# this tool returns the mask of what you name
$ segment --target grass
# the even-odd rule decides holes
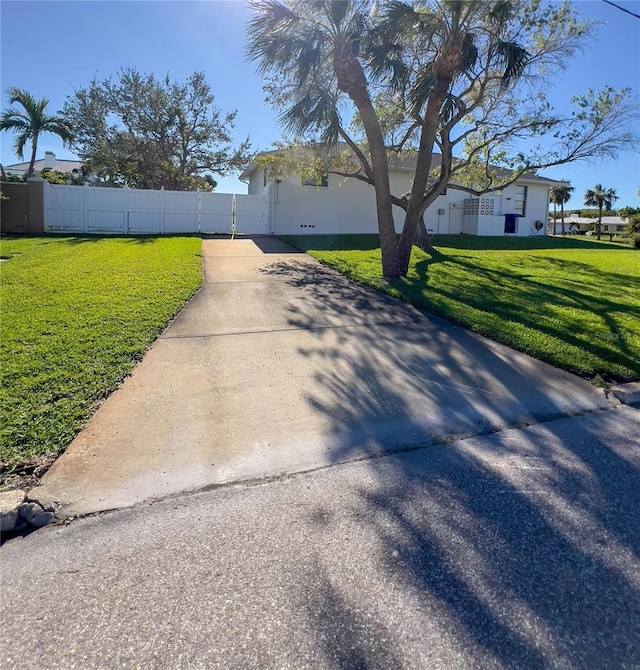
[[[300,236],[284,238],[321,261],[353,279],[464,326],[471,330],[542,360],[597,382],[640,380],[640,252],[619,245],[576,238],[494,238],[463,236],[437,236],[434,241],[435,248],[428,254],[414,247],[406,279],[387,281],[381,276],[379,244],[376,235],[356,236]]]
[[[201,239],[187,237],[143,238],[58,237],[31,238],[2,238],[0,254],[4,260],[0,263],[2,318],[0,325],[0,346],[2,421],[0,432],[0,458],[9,471],[30,460],[55,456],[67,446],[101,400],[114,390],[142,357],[160,332],[197,290],[202,282]]]

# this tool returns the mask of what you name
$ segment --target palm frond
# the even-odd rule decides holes
[[[0,122],[0,131],[20,131],[30,127],[30,120],[25,114],[16,110],[6,110],[2,115]]]
[[[343,22],[347,14],[349,7],[347,0],[330,0],[324,3],[328,16],[335,27],[339,28]]]
[[[514,7],[510,0],[499,0],[494,5],[489,13],[489,18],[496,26],[500,27],[504,26],[513,14]]]
[[[496,51],[498,58],[502,65],[503,71],[501,85],[503,89],[508,87],[512,82],[521,76],[529,61],[530,55],[525,48],[515,42],[507,41],[499,41],[496,45]]]
[[[249,23],[247,31],[248,38],[248,46],[246,50],[246,57],[251,61],[258,61],[258,72],[262,74],[273,68],[289,66],[294,55],[292,36],[296,36],[292,28],[300,21],[300,17],[286,6],[276,0],[260,0],[252,4],[255,14]]]
[[[442,32],[445,27],[441,16],[434,12],[427,6],[412,6],[400,0],[388,0],[382,7],[380,14],[380,19],[376,27],[377,32],[388,42],[400,42],[405,38],[430,36]]]
[[[460,61],[458,66],[459,72],[469,72],[476,64],[478,57],[478,50],[475,43],[475,37],[471,32],[464,35],[462,44]]]
[[[16,136],[14,140],[13,146],[14,152],[21,161],[24,157],[24,149],[27,142],[32,136],[28,133],[24,132]]]
[[[11,109],[4,112],[0,120],[0,130],[18,133],[14,141],[14,151],[22,160],[26,143],[30,141],[36,144],[39,133],[46,132],[58,135],[65,144],[69,144],[73,138],[70,125],[65,119],[59,116],[50,116],[45,112],[49,101],[45,98],[37,99],[25,90],[10,86],[7,90],[11,104],[19,104],[23,110]]]
[[[27,116],[36,121],[43,113],[49,101],[45,98],[37,99],[28,92],[26,90],[15,87],[9,87],[6,92],[9,96],[9,100],[10,104],[18,104],[23,107]]]
[[[315,70],[319,66],[322,61],[323,51],[319,43],[311,41],[298,51],[298,60],[297,79],[300,86],[308,79],[311,72]]]
[[[437,79],[436,74],[430,64],[419,71],[415,82],[409,91],[408,98],[411,104],[411,110],[414,115],[419,115],[435,87]]]
[[[373,80],[380,82],[385,81],[391,84],[393,91],[398,90],[402,88],[406,82],[409,74],[407,65],[402,59],[402,49],[398,45],[380,44],[367,44],[363,57],[366,63],[367,70],[370,74]]]
[[[43,132],[48,132],[56,135],[62,139],[65,144],[69,144],[73,139],[73,134],[70,124],[60,117],[46,117],[40,129]]]
[[[334,126],[337,116],[337,101],[331,93],[321,89],[316,89],[301,98],[279,116],[278,121],[286,132],[298,137],[309,131],[324,131],[326,127]]]

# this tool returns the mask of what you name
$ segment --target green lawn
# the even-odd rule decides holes
[[[10,469],[31,459],[56,455],[67,446],[101,399],[114,390],[140,359],[163,328],[198,289],[202,281],[201,239],[192,237],[140,238],[61,237],[22,238],[7,237],[0,242],[0,266],[2,319],[0,325],[0,347],[2,422],[0,433],[0,458]]]
[[[640,379],[640,251],[611,244],[577,238],[489,238],[466,236],[436,236],[431,254],[414,249],[407,279],[387,281],[381,277],[380,252],[376,235],[366,236],[297,236],[284,239],[351,278],[408,302],[419,308],[446,318],[483,335],[557,366],[598,382]]]

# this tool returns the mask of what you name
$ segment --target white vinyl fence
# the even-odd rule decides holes
[[[97,234],[134,234],[231,233],[233,229],[240,234],[267,234],[269,230],[269,209],[267,197],[255,195],[237,195],[203,192],[180,192],[160,190],[141,190],[85,186],[53,185],[44,183],[44,231],[51,232]]]

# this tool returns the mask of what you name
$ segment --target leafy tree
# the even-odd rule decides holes
[[[63,184],[72,185],[83,185],[85,181],[82,175],[72,172],[66,172],[64,173],[59,171],[48,169],[43,169],[40,174],[40,177],[44,179],[50,184],[65,185]]]
[[[601,227],[602,213],[603,209],[608,212],[611,211],[613,204],[618,198],[615,190],[610,188],[606,189],[600,184],[596,184],[593,189],[586,190],[584,198],[584,204],[588,206],[593,206],[598,208],[598,221],[596,225],[597,240],[601,240]]]
[[[2,181],[13,183],[25,183],[27,180],[27,174],[25,173],[21,175],[16,175],[11,173],[9,174],[3,174]]]
[[[618,215],[627,221],[627,228],[626,230],[627,234],[634,236],[640,233],[640,208],[628,207],[620,208]]]
[[[412,245],[416,242],[423,213],[454,177],[464,191],[476,195],[503,188],[524,173],[553,165],[617,154],[620,147],[628,147],[634,137],[626,125],[638,112],[627,91],[592,91],[574,100],[578,110],[566,117],[553,114],[544,96],[544,86],[582,44],[591,26],[578,20],[569,2],[557,8],[535,0],[478,2],[473,0],[351,1],[255,0],[255,13],[248,30],[249,43],[247,53],[265,77],[268,100],[278,108],[284,131],[305,149],[291,152],[299,164],[309,164],[309,146],[324,170],[358,179],[374,186],[384,276],[395,277],[406,275]],[[415,162],[415,173],[409,194],[392,194],[389,181],[389,163],[410,156]],[[400,241],[395,236],[392,212],[393,205],[406,211]],[[545,151],[533,140],[543,134],[552,139],[551,149]],[[339,139],[349,147],[348,152],[335,152]],[[434,147],[441,155],[441,161],[434,161]],[[493,169],[499,163],[512,171]],[[518,148],[522,146],[531,147],[526,154]],[[347,123],[355,113],[356,125]]]
[[[203,73],[194,72],[184,83],[171,82],[168,77],[159,80],[153,75],[144,75],[132,68],[121,70],[118,75],[101,81],[93,80],[87,88],[78,89],[67,99],[64,109],[74,128],[76,151],[83,161],[88,172],[108,183],[143,188],[180,190],[213,189],[217,183],[212,175],[224,175],[241,169],[249,159],[249,140],[233,148],[231,135],[236,115],[235,111],[225,115],[214,105],[215,99]]]
[[[564,184],[555,186],[550,189],[550,200],[554,205],[554,227],[553,232],[556,233],[556,205],[560,205],[561,209],[561,231],[562,235],[566,235],[564,215],[564,205],[570,200],[571,195],[575,188],[570,185],[568,181]]]
[[[49,101],[45,98],[38,100],[25,90],[11,86],[6,92],[9,96],[9,105],[18,104],[22,109],[9,109],[4,112],[0,120],[0,130],[15,133],[14,150],[17,156],[22,160],[24,156],[24,149],[27,143],[31,142],[31,154],[27,177],[33,176],[39,137],[43,133],[49,133],[54,134],[61,138],[65,144],[70,144],[72,137],[71,127],[63,117],[50,115],[45,111]]]

